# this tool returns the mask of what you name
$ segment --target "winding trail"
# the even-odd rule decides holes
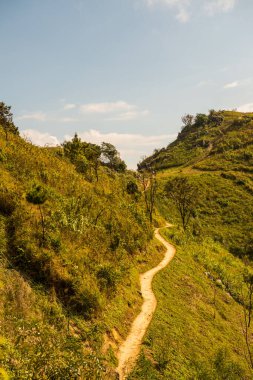
[[[152,280],[155,274],[167,266],[174,256],[176,251],[174,247],[170,244],[160,235],[159,230],[161,229],[155,229],[155,236],[167,249],[163,260],[155,267],[145,273],[140,275],[141,293],[144,300],[141,311],[132,324],[130,332],[126,339],[119,348],[118,355],[118,366],[116,370],[120,380],[125,380],[127,376],[132,370],[137,359],[140,351],[142,340],[152,319],[157,303],[155,296],[152,290]],[[167,224],[166,227],[170,227],[172,225]]]

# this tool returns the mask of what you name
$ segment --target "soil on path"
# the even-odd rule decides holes
[[[156,229],[155,236],[167,249],[163,260],[155,267],[145,273],[140,275],[141,293],[144,300],[141,311],[132,324],[130,332],[126,339],[119,348],[118,355],[118,366],[116,370],[120,380],[125,380],[127,376],[133,368],[139,354],[143,338],[152,319],[157,303],[155,296],[152,290],[152,280],[155,274],[167,266],[174,256],[176,251],[174,247],[165,240],[159,233],[159,229]],[[171,227],[167,223],[166,227]]]

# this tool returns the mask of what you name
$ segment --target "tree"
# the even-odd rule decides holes
[[[6,141],[8,141],[8,134],[11,133],[17,135],[19,134],[18,128],[14,125],[12,118],[13,115],[10,110],[11,110],[11,106],[7,106],[4,102],[0,102],[0,124],[4,130],[6,138]]]
[[[87,173],[88,169],[90,169],[89,180],[93,180],[92,179],[91,169],[93,169],[98,182],[98,170],[100,163],[101,149],[98,145],[86,142],[83,142],[78,136],[76,132],[71,141],[66,141],[62,144],[65,156],[69,158],[71,162],[75,165],[77,171],[83,174]]]
[[[63,146],[64,154],[65,156],[69,158],[72,163],[76,163],[75,162],[80,154],[81,156],[82,150],[82,142],[80,138],[78,136],[76,132],[75,134],[71,141],[64,141],[62,145]]]
[[[100,164],[101,150],[100,146],[90,143],[83,143],[83,152],[85,156],[89,162],[91,167],[93,168],[96,178],[97,182],[98,180],[98,169]]]
[[[208,116],[206,114],[202,114],[200,113],[196,115],[194,125],[197,127],[201,127],[205,125],[206,123],[207,125],[208,120]]]
[[[190,114],[185,114],[181,119],[184,125],[183,125],[182,129],[186,128],[184,127],[189,127],[193,125],[194,120],[194,116]]]
[[[27,194],[26,197],[26,198],[28,202],[39,206],[40,215],[41,215],[42,234],[42,238],[43,244],[45,241],[45,222],[44,217],[41,206],[44,204],[47,199],[47,193],[45,189],[40,185],[36,185],[36,183]]]
[[[156,174],[154,171],[144,171],[144,170],[140,172],[140,179],[143,189],[144,199],[145,201],[146,211],[149,217],[150,223],[154,222],[153,221],[153,215],[155,203],[157,189],[157,185]]]
[[[192,185],[186,177],[175,177],[175,178],[167,182],[165,186],[165,194],[171,199],[180,215],[182,223],[183,228],[185,231],[187,227],[196,205],[197,196],[197,191],[196,187]]]
[[[212,109],[212,110],[209,111],[208,119],[208,123],[211,124],[213,123],[214,124],[218,126],[222,124],[223,120],[223,117],[221,112],[218,112]]]
[[[115,147],[115,146],[109,143],[103,142],[101,145],[101,151],[102,155],[101,156],[101,160],[104,165],[109,167],[109,168],[119,172],[123,172],[126,170],[126,166],[125,162],[121,159],[119,153]]]

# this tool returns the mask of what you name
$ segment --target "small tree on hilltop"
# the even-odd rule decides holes
[[[184,230],[186,230],[190,219],[196,206],[196,202],[198,194],[196,187],[189,183],[189,180],[185,177],[175,177],[175,178],[167,182],[165,186],[165,193],[167,197],[171,199],[175,206],[180,216],[182,224]]]
[[[185,127],[189,127],[193,125],[194,120],[194,116],[190,114],[185,114],[181,119],[184,125],[183,124],[182,131]]]
[[[0,124],[2,127],[5,133],[6,141],[8,141],[8,134],[10,133],[18,135],[19,133],[18,129],[14,124],[12,118],[13,115],[10,110],[11,110],[11,106],[7,106],[4,102],[0,102]]]

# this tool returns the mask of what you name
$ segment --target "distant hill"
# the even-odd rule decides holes
[[[156,170],[178,167],[192,166],[193,168],[212,171],[213,170],[232,170],[253,173],[253,113],[243,113],[232,111],[210,111],[209,115],[197,114],[190,124],[183,126],[176,140],[165,148],[158,150],[152,155],[144,160],[139,165],[139,169],[147,167],[151,167]]]
[[[199,201],[196,205],[194,222],[200,226],[204,233],[223,243],[227,249],[240,256],[248,255],[253,258],[253,204],[252,200],[253,190],[253,113],[241,113],[233,111],[210,111],[209,115],[197,114],[195,118],[190,118],[190,123],[184,126],[175,141],[166,148],[159,150],[139,164],[139,171],[146,168],[158,172],[157,177],[162,191],[166,181],[176,176],[185,176],[199,189]],[[166,205],[166,197],[162,197],[159,202],[161,211],[167,218],[174,213],[172,205]]]

